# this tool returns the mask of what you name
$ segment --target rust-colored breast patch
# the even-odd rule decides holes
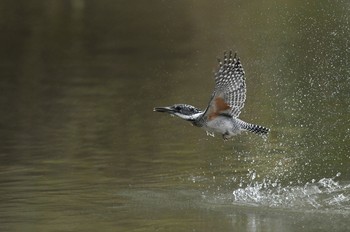
[[[231,108],[230,107],[226,102],[225,102],[223,98],[219,97],[218,96],[215,100],[215,104],[216,110],[217,112],[224,111]]]
[[[213,112],[212,112],[208,115],[208,119],[211,120],[215,119],[221,112],[226,110],[230,109],[230,106],[226,103],[222,97],[216,97],[215,100],[214,108]]]

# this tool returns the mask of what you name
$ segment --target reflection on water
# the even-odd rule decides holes
[[[152,1],[133,3],[127,1],[38,0],[34,1],[0,1],[0,49],[0,231],[91,231],[301,231],[346,231],[349,227],[350,171],[349,140],[350,70],[348,65],[350,28],[348,22],[350,7],[347,1],[290,2],[260,1],[243,2],[179,1],[174,2]],[[203,131],[178,120],[151,112],[154,106],[176,103],[187,103],[204,109],[208,101],[214,84],[212,75],[216,64],[216,58],[229,49],[237,50],[246,72],[247,100],[241,119],[265,125],[273,130],[267,142],[255,135],[243,134],[226,143],[219,137],[207,137]]]

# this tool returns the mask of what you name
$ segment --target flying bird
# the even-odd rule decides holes
[[[153,111],[160,112],[165,112],[190,122],[195,126],[200,127],[207,131],[207,134],[212,135],[215,133],[221,134],[224,140],[227,140],[244,131],[252,132],[261,136],[266,137],[270,129],[265,127],[243,121],[244,120],[238,119],[246,99],[246,86],[244,74],[245,74],[241,62],[236,53],[233,56],[232,52],[225,52],[223,61],[218,59],[219,64],[215,76],[215,87],[210,99],[209,103],[206,109],[203,111],[191,105],[185,104],[177,104],[165,107],[155,107]]]

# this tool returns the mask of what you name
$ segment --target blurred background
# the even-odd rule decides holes
[[[344,231],[349,229],[350,191],[350,70],[349,66],[350,2],[346,0],[330,0],[308,1],[291,0],[247,1],[239,0],[201,1],[191,0],[169,1],[161,0],[139,1],[109,0],[1,0],[0,8],[0,231],[315,231]],[[247,101],[240,117],[244,120],[271,128],[271,134],[267,140],[252,134],[242,134],[225,143],[221,137],[208,137],[204,131],[176,118],[153,112],[153,107],[184,103],[205,109],[214,87],[214,73],[217,67],[217,61],[228,49],[237,52],[245,69],[247,88]]]

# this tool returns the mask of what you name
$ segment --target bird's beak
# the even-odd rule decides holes
[[[170,107],[155,107],[153,110],[153,111],[158,112],[163,112],[172,113],[175,111]]]

